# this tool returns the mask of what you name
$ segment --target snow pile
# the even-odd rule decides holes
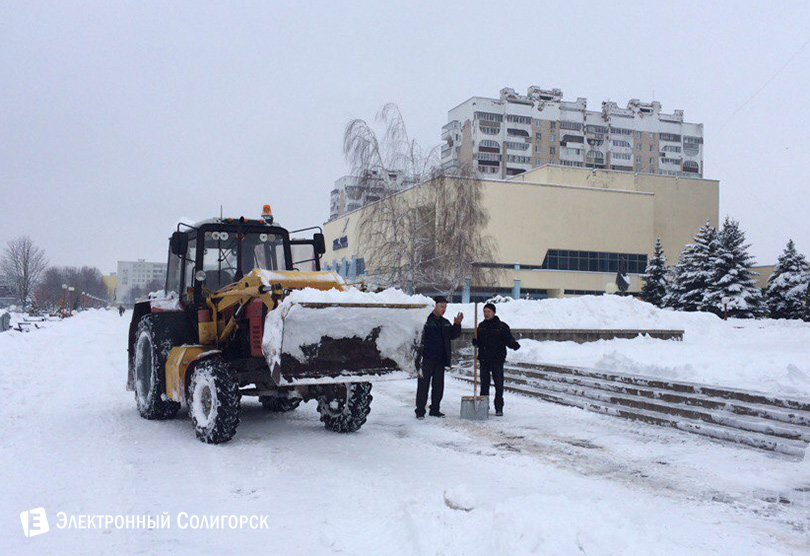
[[[724,323],[721,319],[710,313],[687,313],[660,309],[648,303],[629,297],[610,295],[601,296],[585,296],[574,298],[511,301],[497,304],[497,315],[513,328],[558,329],[681,329],[689,328],[694,331],[699,332]],[[464,313],[463,328],[473,328],[474,304],[451,304],[447,312],[453,314],[460,311]],[[479,304],[479,323],[483,318],[483,304]]]
[[[409,295],[397,289],[389,289],[378,293],[364,292],[352,287],[346,291],[305,288],[290,293],[275,310],[269,312],[265,322],[263,341],[263,352],[271,367],[280,362],[280,356],[282,351],[303,362],[307,359],[301,347],[319,343],[323,335],[334,339],[355,337],[364,338],[369,336],[375,328],[381,327],[377,341],[377,346],[382,356],[394,360],[402,370],[413,371],[413,346],[434,303],[428,298],[420,295]],[[315,308],[305,307],[300,303],[339,303],[368,304],[372,307],[337,307]],[[373,306],[385,304],[419,304],[425,306],[413,309],[399,309]]]
[[[498,316],[512,328],[588,329],[684,329],[683,342],[660,340],[644,337],[585,343],[521,340],[521,351],[508,353],[508,360],[569,365],[683,381],[713,384],[734,388],[750,389],[803,398],[810,397],[810,323],[794,320],[772,320],[730,319],[726,321],[710,313],[681,312],[665,309],[628,297],[606,295],[532,301],[523,300],[498,304]],[[449,311],[464,311],[464,326],[473,327],[473,308],[471,304],[453,306]]]
[[[444,499],[445,505],[454,510],[470,511],[475,508],[476,504],[475,498],[469,488],[466,484],[460,484],[444,491]]]

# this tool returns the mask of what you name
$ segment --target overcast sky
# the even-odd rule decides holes
[[[505,85],[523,93],[530,85],[562,89],[566,99],[587,98],[591,109],[600,109],[602,100],[659,99],[665,112],[683,108],[687,121],[705,123],[705,177],[721,180],[721,214],[739,218],[760,263],[772,263],[790,236],[810,256],[810,44],[810,2],[494,2],[292,2],[282,6],[264,2],[0,2],[0,245],[18,235],[29,234],[55,264],[96,265],[105,273],[115,271],[116,260],[166,260],[167,238],[180,217],[199,219],[218,215],[221,203],[227,215],[258,216],[263,203],[270,202],[278,220],[289,228],[320,224],[328,217],[329,192],[335,179],[348,172],[341,153],[342,130],[350,117],[372,118],[381,104],[398,103],[414,138],[425,145],[437,144],[449,109],[473,95],[494,97]]]

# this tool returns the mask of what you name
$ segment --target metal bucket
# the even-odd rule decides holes
[[[489,396],[463,396],[461,400],[461,405],[460,416],[462,419],[475,420],[487,420],[489,413]]]

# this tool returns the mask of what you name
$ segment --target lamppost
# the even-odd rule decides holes
[[[728,311],[727,310],[728,303],[730,302],[730,298],[728,296],[724,296],[722,299],[723,306],[724,310],[724,320],[728,321],[727,320]]]
[[[62,284],[63,294],[61,302],[61,308],[62,317],[63,319],[66,315],[65,308],[66,308],[68,287],[66,284]]]
[[[68,316],[72,316],[72,312],[74,296],[73,292],[75,291],[75,288],[71,286],[71,287],[67,288],[70,293],[70,303]]]

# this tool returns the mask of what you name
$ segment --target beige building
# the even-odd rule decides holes
[[[603,292],[613,284],[619,268],[624,267],[630,278],[630,292],[639,292],[642,284],[640,279],[657,237],[661,238],[669,263],[674,263],[684,246],[707,220],[714,226],[718,225],[719,181],[713,180],[569,167],[548,164],[507,180],[483,179],[484,206],[490,219],[484,233],[493,237],[496,245],[495,261],[475,261],[481,266],[502,268],[501,277],[495,284],[472,284],[473,299],[499,294],[511,295],[519,279],[521,296],[552,297]],[[361,208],[323,225],[328,247],[322,262],[350,279],[361,278],[373,272],[374,264],[357,243],[357,225],[365,208]],[[411,195],[415,188],[398,194]]]

